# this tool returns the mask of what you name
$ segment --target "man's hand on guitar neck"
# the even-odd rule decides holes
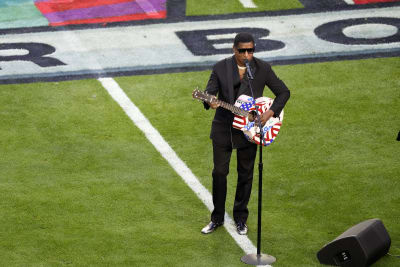
[[[209,104],[212,109],[215,109],[219,107],[220,105],[220,103],[218,102],[216,97],[214,96],[211,100],[211,102]]]

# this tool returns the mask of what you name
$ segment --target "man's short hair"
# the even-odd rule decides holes
[[[252,35],[248,33],[244,32],[241,33],[238,33],[235,37],[234,42],[234,46],[237,47],[239,43],[244,43],[253,42],[254,45],[254,39]]]

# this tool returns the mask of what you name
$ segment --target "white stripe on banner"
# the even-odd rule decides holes
[[[136,126],[144,133],[146,137],[153,145],[156,149],[184,181],[207,207],[211,212],[213,208],[212,197],[209,191],[202,185],[198,179],[164,139],[157,130],[153,127],[149,121],[124,92],[113,78],[99,78],[99,80],[103,86],[111,96],[121,107]],[[256,253],[256,248],[252,243],[247,236],[238,234],[233,221],[227,213],[225,213],[225,221],[224,226],[229,233],[240,247],[246,254]]]
[[[246,8],[257,8],[257,7],[253,1],[251,0],[239,0],[242,5]]]
[[[136,2],[142,9],[146,14],[158,14],[157,10],[155,8],[150,1],[146,0],[136,0]]]
[[[353,0],[343,0],[348,4],[354,5],[355,4]]]

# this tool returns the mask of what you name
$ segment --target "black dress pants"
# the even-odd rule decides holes
[[[253,178],[254,164],[257,151],[257,145],[249,143],[246,147],[237,149],[237,169],[238,177],[233,212],[233,216],[236,223],[241,222],[246,223],[248,215],[248,210],[247,206],[250,198]],[[213,183],[212,190],[214,209],[211,215],[211,220],[216,223],[224,222],[226,194],[227,194],[227,176],[229,172],[229,166],[233,147],[220,145],[213,142],[213,154],[214,168],[212,172]]]

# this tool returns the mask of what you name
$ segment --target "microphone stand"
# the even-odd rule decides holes
[[[257,254],[248,254],[241,257],[241,261],[247,264],[252,265],[268,265],[274,263],[276,260],[276,258],[270,255],[264,254],[261,253],[261,225],[262,203],[262,176],[263,170],[262,149],[264,141],[264,134],[262,128],[261,117],[256,105],[255,104],[255,100],[252,86],[251,82],[254,78],[251,72],[249,64],[247,60],[245,61],[246,67],[246,72],[249,84],[250,89],[254,103],[256,111],[256,124],[258,121],[259,127],[260,142],[259,149],[259,163],[258,167],[259,173],[258,203],[258,216],[257,239]]]

